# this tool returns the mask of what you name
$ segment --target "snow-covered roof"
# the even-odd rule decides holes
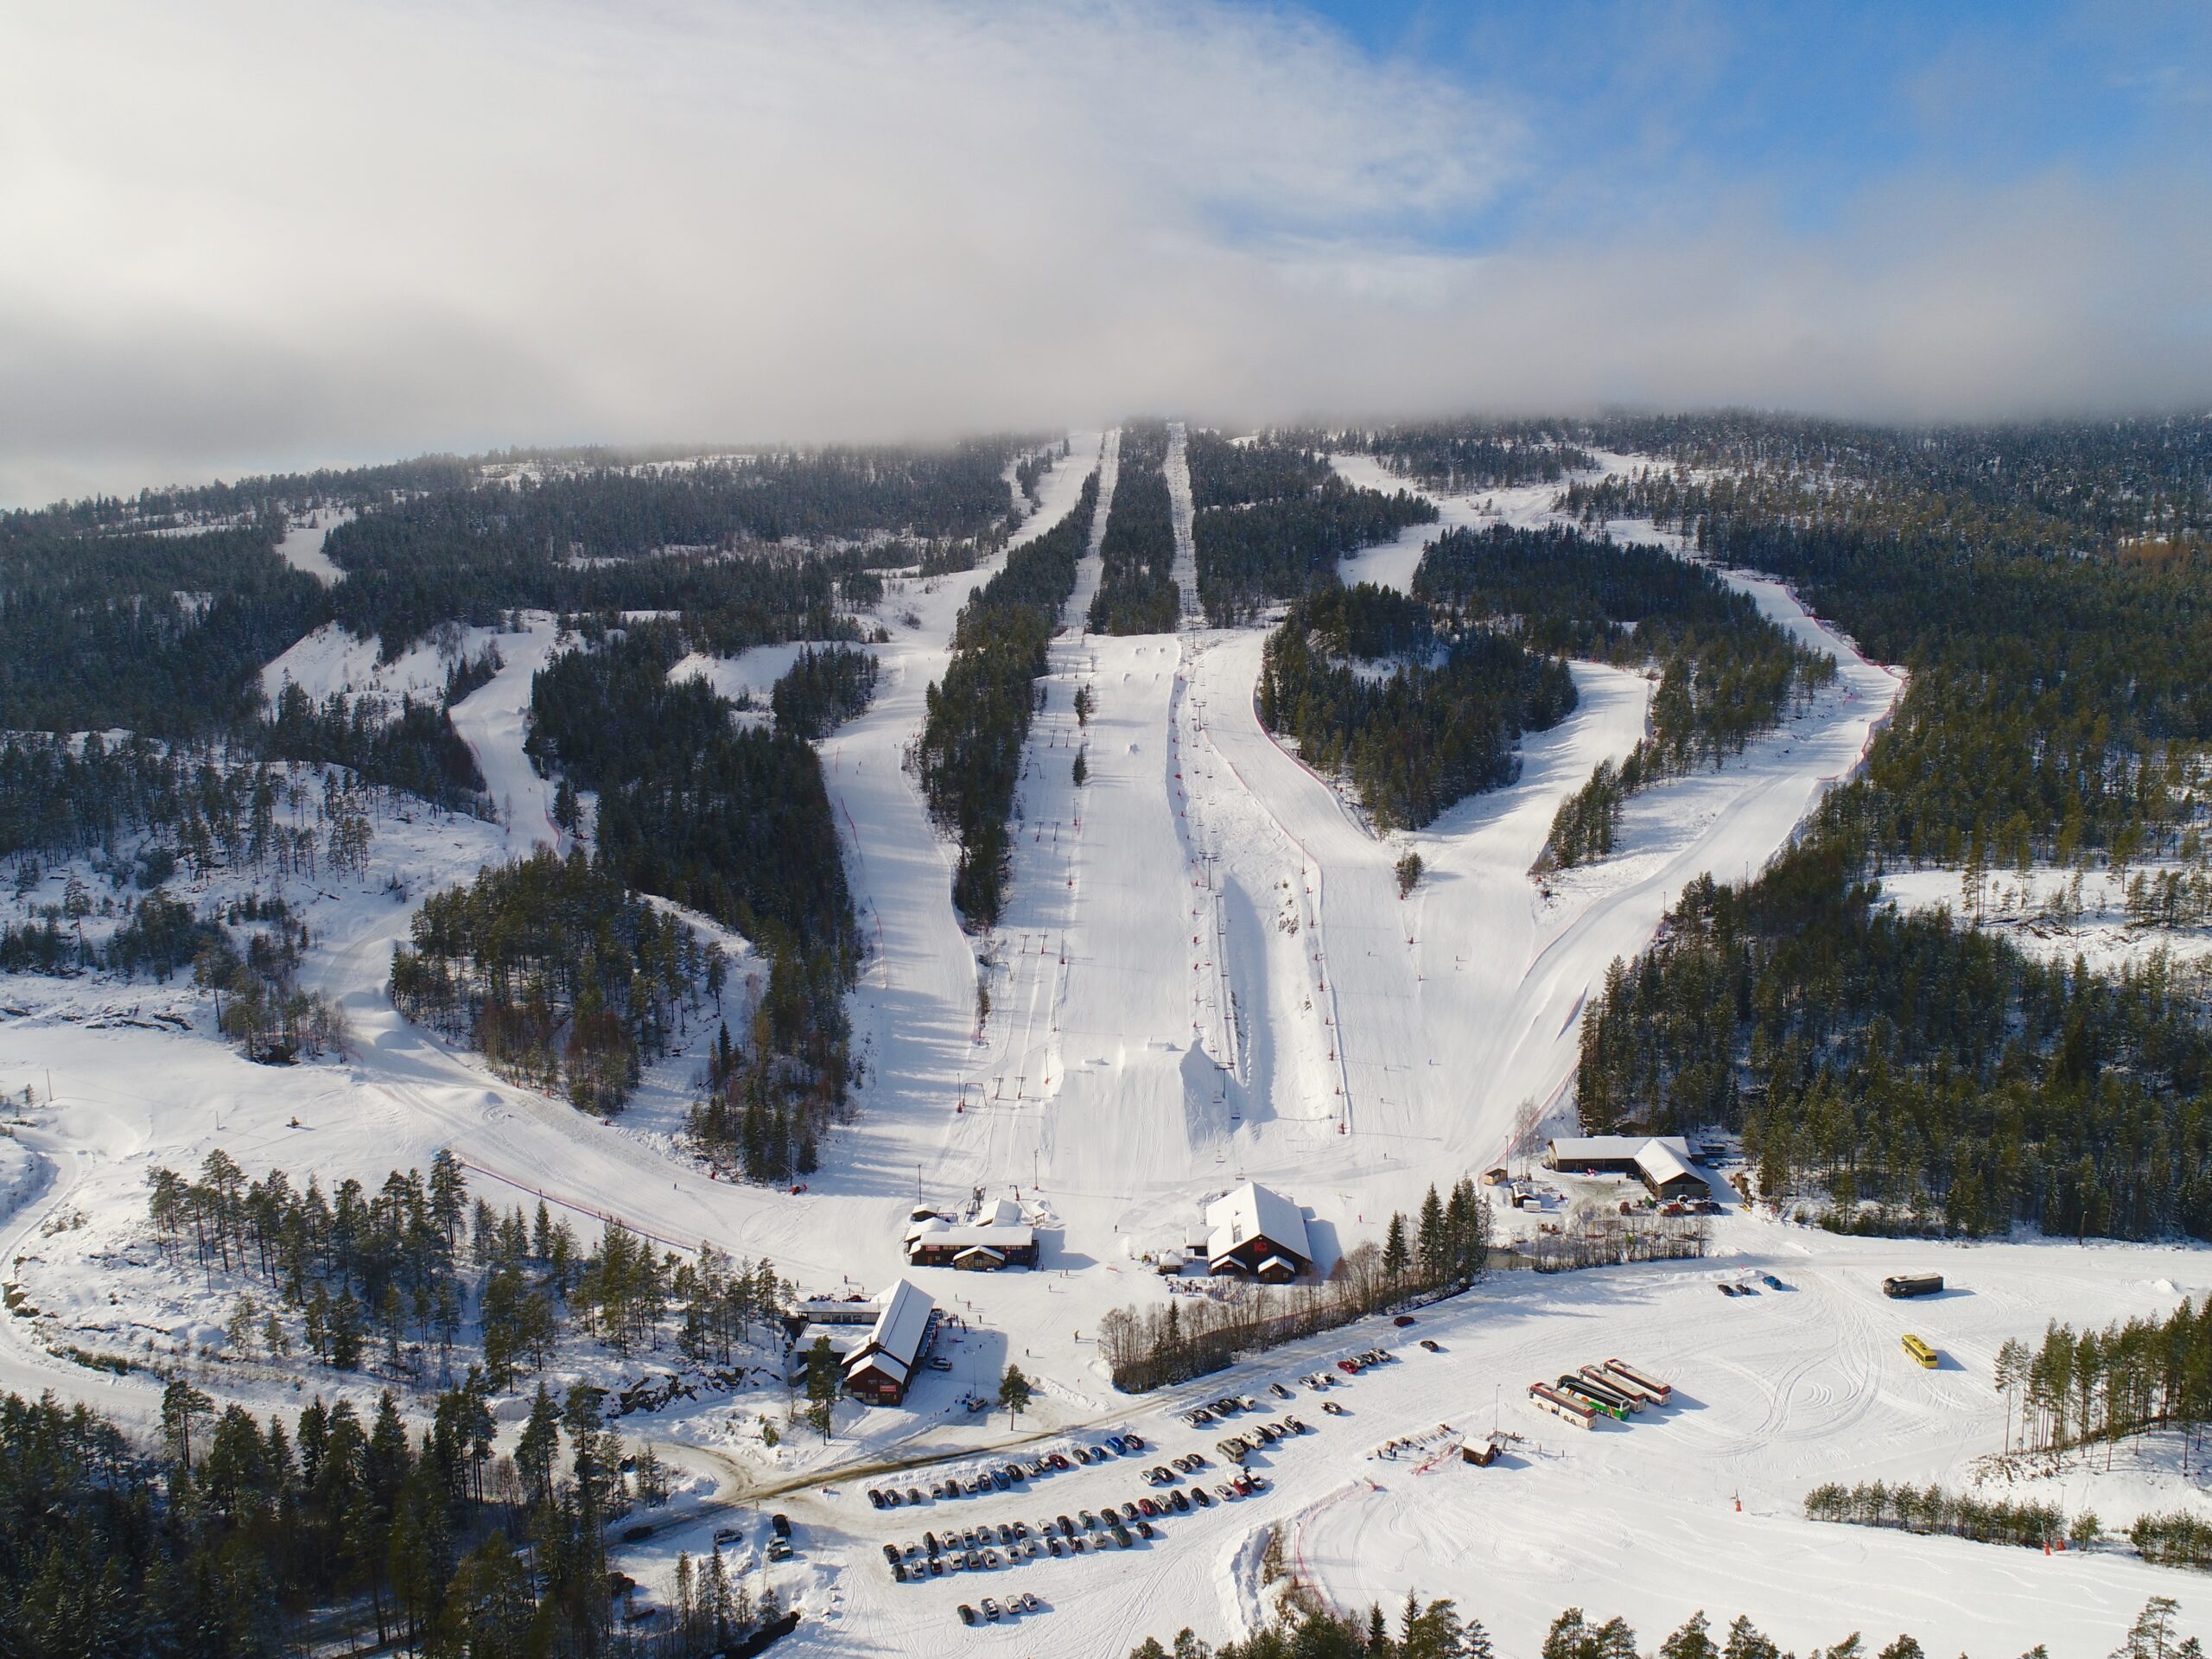
[[[1583,1137],[1561,1137],[1550,1141],[1550,1157],[1554,1166],[1562,1167],[1586,1163],[1635,1161],[1646,1145],[1656,1145],[1667,1149],[1687,1164],[1688,1154],[1687,1141],[1681,1137],[1653,1137],[1636,1135],[1600,1135]]]
[[[1654,1185],[1662,1185],[1686,1178],[1703,1183],[1704,1178],[1688,1166],[1683,1156],[1678,1155],[1669,1142],[1656,1139],[1646,1142],[1635,1156],[1637,1166]]]
[[[1034,1230],[1026,1224],[1016,1225],[967,1226],[957,1227],[940,1226],[909,1234],[909,1243],[926,1243],[932,1249],[986,1245],[1001,1251],[1027,1247],[1034,1243]]]
[[[1313,1259],[1301,1211],[1292,1201],[1256,1183],[1247,1182],[1207,1205],[1205,1217],[1209,1228],[1208,1256],[1217,1260],[1253,1237],[1262,1237],[1278,1251],[1293,1253],[1305,1262]]]
[[[801,1319],[808,1322],[847,1325],[873,1325],[878,1312],[878,1304],[873,1300],[856,1296],[849,1298],[822,1298],[804,1300],[796,1304],[793,1311]]]
[[[910,1367],[918,1357],[934,1306],[932,1299],[912,1282],[901,1278],[877,1298],[881,1310],[861,1354],[876,1351]]]
[[[801,1360],[817,1339],[826,1339],[840,1360],[862,1339],[863,1333],[854,1325],[810,1323],[801,1328],[794,1340],[793,1354]]]
[[[865,1370],[873,1370],[884,1373],[903,1386],[911,1374],[911,1364],[884,1351],[871,1349],[863,1351],[847,1363],[846,1373],[848,1378]]]
[[[924,1236],[944,1233],[950,1230],[950,1224],[940,1217],[931,1216],[914,1222],[906,1230],[905,1239],[910,1244]]]
[[[1017,1225],[1023,1222],[1020,1205],[1010,1199],[1002,1198],[979,1207],[973,1224],[978,1226],[1005,1227]]]
[[[973,1244],[961,1250],[956,1257],[956,1262],[964,1262],[973,1258],[985,1258],[1002,1264],[1006,1259],[1003,1251],[988,1245]]]

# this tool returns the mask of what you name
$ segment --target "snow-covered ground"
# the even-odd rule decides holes
[[[1802,1494],[1824,1480],[1901,1479],[2096,1510],[2109,1531],[2143,1510],[2206,1505],[2201,1477],[2182,1478],[2171,1444],[2107,1478],[2072,1459],[2050,1475],[1986,1466],[2004,1443],[2005,1405],[1988,1380],[1995,1346],[2055,1317],[2080,1324],[2168,1311],[2212,1286],[2212,1257],[2198,1250],[2051,1245],[1937,1246],[1854,1240],[1732,1217],[1708,1261],[1553,1276],[1510,1272],[1398,1331],[1379,1319],[1143,1401],[1112,1417],[1150,1442],[1143,1454],[1031,1480],[1023,1491],[874,1511],[861,1478],[777,1499],[798,1525],[801,1554],[779,1586],[833,1616],[803,1629],[796,1652],[924,1653],[950,1639],[982,1653],[1112,1655],[1189,1624],[1211,1640],[1240,1631],[1262,1599],[1255,1544],[1266,1528],[1279,1529],[1290,1569],[1341,1609],[1445,1596],[1485,1623],[1511,1659],[1534,1659],[1550,1618],[1569,1605],[1629,1619],[1649,1647],[1699,1607],[1721,1627],[1740,1612],[1797,1652],[1863,1630],[1871,1649],[1910,1630],[1932,1652],[2006,1656],[2044,1641],[2055,1656],[2106,1653],[2149,1595],[2177,1596],[2187,1630],[2212,1627],[2212,1591],[2198,1575],[2150,1567],[2117,1550],[2058,1554],[1805,1521]],[[1141,1471],[1190,1450],[1209,1457],[1208,1486],[1222,1478],[1221,1437],[1293,1412],[1313,1429],[1250,1460],[1271,1484],[1254,1497],[1155,1521],[1160,1537],[1129,1553],[1043,1560],[901,1586],[890,1578],[880,1546],[988,1522],[1040,1520],[1158,1495]],[[1527,1384],[1616,1356],[1654,1372],[1677,1389],[1672,1406],[1580,1432],[1529,1406]],[[1034,1592],[1044,1610],[994,1628],[960,1630],[955,1605]],[[1899,1305],[1879,1294],[1883,1274],[1940,1267],[1955,1287],[1942,1298]],[[1377,1344],[1397,1357],[1317,1396],[1295,1379]],[[1262,1410],[1193,1429],[1179,1412],[1232,1391],[1257,1396]],[[1497,1427],[1517,1438],[1488,1470],[1435,1454]],[[1713,1287],[1764,1268],[1788,1287],[1732,1300]],[[1933,1374],[1910,1363],[1898,1344],[1912,1331],[1945,1355]],[[1098,1434],[1046,1433],[1024,1452],[1099,1443]],[[955,1459],[895,1476],[902,1488],[975,1463]],[[660,1554],[703,1547],[703,1535],[663,1540]],[[1426,1444],[1395,1458],[1381,1450],[1401,1438]]]
[[[955,1636],[954,1603],[1034,1589],[1050,1612],[958,1638],[989,1651],[1118,1656],[1147,1632],[1236,1630],[1258,1604],[1256,1529],[1285,1525],[1301,1573],[1341,1605],[1451,1594],[1524,1656],[1559,1606],[1624,1614],[1653,1641],[1693,1606],[1752,1615],[1789,1645],[1903,1629],[1980,1654],[2103,1652],[2152,1586],[2190,1600],[2196,1580],[2110,1555],[2061,1559],[1803,1522],[1808,1485],[1878,1474],[1962,1484],[2000,1436],[1987,1359],[2002,1337],[2170,1306],[2212,1281],[2203,1253],[2118,1247],[1883,1245],[1731,1216],[1715,1262],[1548,1278],[1510,1273],[1421,1321],[1446,1354],[1415,1350],[1344,1391],[1351,1417],[1302,1413],[1320,1432],[1269,1459],[1262,1497],[1182,1519],[1131,1557],[1036,1563],[980,1583],[893,1584],[877,1548],[937,1518],[873,1511],[842,1465],[971,1455],[989,1444],[1126,1418],[1174,1452],[1215,1441],[1110,1390],[1094,1344],[1105,1310],[1168,1294],[1139,1256],[1186,1236],[1200,1198],[1249,1175],[1306,1205],[1324,1255],[1377,1235],[1390,1210],[1497,1160],[1522,1101],[1557,1102],[1572,1070],[1580,1009],[1614,957],[1635,954],[1689,878],[1756,870],[1859,759],[1899,687],[1770,582],[1734,577],[1773,617],[1842,661],[1837,685],[1723,770],[1669,782],[1629,804],[1619,854],[1541,889],[1528,875],[1559,799],[1642,734],[1648,682],[1579,664],[1577,711],[1523,744],[1520,780],[1387,842],[1255,721],[1258,630],[1092,639],[1080,631],[1117,463],[1116,434],[1077,433],[1021,535],[1058,524],[1103,459],[1101,508],[1027,753],[1008,913],[989,937],[964,933],[949,902],[953,857],[904,766],[960,607],[1000,563],[945,579],[887,578],[876,702],[821,746],[870,957],[850,1007],[863,1075],[856,1116],[798,1194],[712,1181],[676,1141],[691,1057],[665,1062],[612,1125],[508,1084],[396,1016],[383,985],[414,895],[558,835],[522,746],[531,677],[557,643],[550,617],[495,638],[505,666],[453,712],[506,819],[380,825],[370,877],[315,898],[308,982],[342,1000],[356,1039],[343,1063],[254,1068],[213,1039],[198,993],[94,982],[0,979],[0,1091],[37,1090],[13,1145],[41,1154],[53,1179],[0,1226],[0,1259],[50,1321],[0,1319],[0,1386],[75,1395],[149,1423],[159,1384],[86,1371],[48,1347],[145,1319],[133,1340],[196,1344],[213,1309],[184,1296],[118,1310],[93,1255],[131,1249],[150,1165],[191,1168],[219,1145],[245,1166],[375,1179],[451,1146],[495,1204],[548,1198],[587,1233],[603,1213],[667,1242],[767,1257],[805,1289],[879,1288],[902,1269],[899,1233],[912,1200],[1018,1192],[1041,1219],[1038,1272],[912,1274],[969,1325],[901,1410],[842,1408],[835,1441],[760,1439],[781,1389],[699,1400],[622,1427],[656,1434],[733,1492],[769,1492],[802,1523],[800,1560],[778,1571],[810,1613],[793,1652],[922,1652]],[[1670,1412],[1583,1436],[1528,1412],[1519,1391],[1547,1370],[1613,1353],[1666,1371],[1687,1397]],[[1502,1391],[1504,1421],[1529,1442],[1493,1471],[1370,1459],[1383,1440],[1487,1424]],[[962,1521],[1052,1516],[1145,1492],[1133,1468],[1058,1475],[1020,1498],[961,1500]],[[380,689],[444,668],[405,657],[380,680],[350,641],[315,635],[279,662],[308,689]],[[2139,1503],[2194,1501],[2158,1466],[2064,1483],[2113,1524]],[[1037,1405],[1016,1428],[961,1408],[1012,1359],[1038,1381]],[[1928,1261],[1965,1289],[1907,1312],[1870,1289],[1888,1264]],[[1440,501],[1445,524],[1543,520],[1548,486]],[[1346,563],[1345,575],[1406,585],[1433,526]],[[1798,1289],[1738,1302],[1711,1291],[1714,1275],[1768,1264]],[[1287,1377],[1376,1336],[1348,1332],[1246,1374]],[[668,1532],[625,1558],[646,1580],[703,1533]],[[219,1369],[200,1382],[271,1408],[293,1391]],[[1895,1338],[1911,1327],[1954,1357],[1932,1376],[1905,1367]],[[753,652],[702,670],[764,692],[778,661]],[[1428,872],[1402,902],[1392,866],[1410,846]]]
[[[449,671],[463,660],[477,660],[488,646],[505,652],[505,642],[516,637],[496,629],[457,627],[419,641],[391,663],[382,662],[376,637],[359,638],[334,621],[317,627],[264,667],[261,677],[264,698],[273,703],[288,680],[319,702],[334,693],[375,696],[392,700],[406,696],[435,702],[442,696]]]
[[[1203,627],[1205,619],[1200,601],[1195,565],[1194,512],[1187,453],[1187,429],[1184,422],[1169,423],[1167,448],[1163,471],[1170,490],[1171,522],[1175,541],[1175,555],[1171,575],[1178,586],[1181,626],[1185,628]]]
[[[309,512],[304,521],[296,518],[287,525],[286,533],[277,544],[277,553],[294,568],[313,575],[327,586],[343,579],[345,573],[324,552],[324,543],[329,531],[355,517],[353,509],[325,507]]]
[[[2175,965],[2201,977],[2212,969],[2212,928],[2200,925],[2167,926],[2130,918],[2126,886],[2138,874],[2152,880],[2164,873],[2195,874],[2194,868],[2175,861],[2154,861],[2118,874],[2107,868],[2081,871],[2038,865],[2027,871],[1993,870],[1981,880],[1978,914],[1963,872],[1939,866],[1889,871],[1881,879],[1883,898],[1907,910],[1948,909],[1956,918],[1973,921],[2038,959],[2070,964],[2078,955],[2094,971],[2107,973],[2141,967],[2154,952],[2165,951]]]
[[[804,651],[823,648],[823,642],[792,642],[757,646],[734,657],[718,658],[694,652],[671,667],[669,679],[696,677],[705,681],[716,693],[744,707],[767,708],[775,683],[788,673]]]

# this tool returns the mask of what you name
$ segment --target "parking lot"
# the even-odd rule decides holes
[[[1226,1393],[1148,1414],[1147,1430],[1069,1433],[1014,1458],[977,1456],[898,1477],[879,1477],[842,1487],[835,1499],[838,1522],[873,1546],[864,1567],[926,1601],[947,1603],[944,1615],[956,1623],[978,1624],[1048,1618],[1073,1573],[1092,1580],[1103,1570],[1093,1561],[1129,1551],[1175,1548],[1194,1541],[1210,1520],[1271,1489],[1270,1469],[1348,1409],[1338,1398],[1363,1370],[1393,1361],[1387,1351],[1369,1349],[1294,1378],[1278,1377],[1251,1393]]]

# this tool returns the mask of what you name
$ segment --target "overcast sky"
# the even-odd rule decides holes
[[[1320,0],[1306,5],[684,0],[71,2],[0,9],[0,502],[509,442],[916,437],[1161,411],[1235,420],[1732,401],[1898,417],[2212,405],[2212,10],[2193,3],[1830,5]]]

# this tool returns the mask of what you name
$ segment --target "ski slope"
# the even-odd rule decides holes
[[[954,857],[904,765],[968,594],[996,570],[887,581],[876,701],[821,745],[868,956],[850,1005],[861,1077],[855,1113],[800,1192],[721,1184],[684,1155],[677,1135],[691,1053],[665,1062],[612,1124],[515,1087],[397,1016],[383,988],[415,895],[495,859],[563,842],[523,748],[531,677],[558,645],[550,616],[496,638],[506,665],[454,711],[504,817],[382,824],[370,874],[302,898],[317,939],[306,976],[347,1007],[356,1050],[343,1064],[250,1068],[211,1036],[196,994],[91,982],[0,981],[0,1090],[38,1089],[0,1176],[21,1206],[0,1221],[0,1257],[59,1332],[147,1321],[150,1354],[207,1345],[220,1306],[178,1284],[161,1310],[105,1304],[106,1268],[141,1240],[144,1171],[226,1148],[245,1165],[375,1179],[453,1147],[495,1204],[547,1198],[586,1230],[608,1215],[666,1244],[768,1256],[804,1289],[878,1288],[904,1269],[899,1236],[912,1204],[1017,1193],[1040,1230],[1039,1272],[911,1274],[969,1325],[899,1410],[841,1407],[836,1440],[764,1446],[759,1420],[781,1391],[702,1402],[623,1423],[728,1493],[768,1493],[801,1524],[801,1553],[775,1580],[808,1611],[793,1653],[1122,1653],[1147,1634],[1235,1634],[1260,1617],[1259,1538],[1280,1526],[1299,1573],[1341,1606],[1450,1594],[1523,1659],[1563,1605],[1629,1617],[1650,1644],[1694,1607],[1751,1614],[1787,1646],[1910,1629],[1934,1651],[2102,1653],[2153,1590],[2204,1616],[2194,1580],[2106,1553],[2079,1560],[1803,1522],[1803,1491],[1828,1478],[1968,1481],[2003,1433],[1987,1365],[2004,1337],[2171,1306],[2212,1283],[2204,1252],[2061,1245],[1924,1246],[1841,1240],[1732,1212],[1709,1262],[1547,1278],[1504,1273],[1405,1332],[1345,1331],[1197,1389],[1132,1402],[1111,1391],[1094,1343],[1106,1310],[1168,1294],[1143,1255],[1188,1242],[1199,1201],[1243,1177],[1268,1180],[1304,1205],[1324,1264],[1439,1185],[1496,1162],[1523,1101],[1561,1107],[1583,1007],[1613,959],[1639,951],[1688,880],[1755,872],[1865,753],[1902,683],[1769,581],[1730,575],[1778,623],[1840,660],[1839,681],[1724,769],[1671,781],[1629,802],[1616,855],[1540,887],[1529,875],[1559,800],[1643,734],[1649,683],[1632,673],[1577,664],[1578,709],[1555,729],[1524,739],[1515,785],[1463,803],[1421,833],[1377,839],[1353,805],[1257,724],[1258,629],[1094,639],[1083,631],[1119,461],[1115,432],[1077,434],[1015,544],[1064,519],[1095,466],[1102,498],[1026,751],[1007,913],[989,935],[965,933],[949,901]],[[938,1517],[873,1510],[842,1468],[887,1460],[956,1466],[992,1446],[1127,1420],[1169,1452],[1214,1446],[1166,1414],[1183,1399],[1291,1376],[1382,1339],[1404,1356],[1344,1389],[1349,1418],[1299,1408],[1318,1433],[1262,1461],[1273,1486],[1255,1498],[1172,1522],[1132,1556],[1034,1563],[983,1580],[893,1585],[879,1550]],[[1535,1376],[1618,1352],[1661,1371],[1684,1391],[1673,1411],[1584,1435],[1530,1412],[1518,1395]],[[88,1372],[0,1319],[0,1386],[60,1391],[150,1425],[159,1383]],[[1345,562],[1344,575],[1403,588],[1440,527],[1546,520],[1550,487],[1440,499],[1442,520]],[[2073,1467],[2034,1484],[2120,1524],[2137,1508],[2202,1502],[2157,1448],[2109,1476]],[[353,641],[313,635],[270,667],[319,690],[443,682],[435,652],[378,671]],[[965,1519],[1027,1519],[1138,1497],[1149,1459],[1052,1478],[1037,1493],[961,1503]],[[1494,1471],[1372,1457],[1383,1440],[1488,1426],[1493,1414],[1527,1440]],[[1038,1401],[1019,1426],[963,1408],[1011,1360],[1035,1380]],[[1883,1272],[1922,1264],[1953,1274],[1962,1293],[1904,1311],[1870,1290]],[[1032,1589],[1049,1611],[1012,1625],[961,1630],[954,1605]],[[648,1586],[710,1535],[705,1519],[623,1553]],[[760,696],[793,646],[688,668]],[[295,1403],[289,1386],[202,1370],[201,1383],[269,1410]],[[1758,1266],[1796,1288],[1735,1301],[1710,1287]],[[1923,1375],[1895,1351],[1902,1328],[1936,1341],[1951,1363]],[[1169,468],[1182,559],[1189,520],[1179,429]],[[1334,458],[1351,481],[1398,486],[1367,457]],[[1392,867],[1411,848],[1427,874],[1402,901]],[[373,1386],[316,1374],[324,1395]]]

